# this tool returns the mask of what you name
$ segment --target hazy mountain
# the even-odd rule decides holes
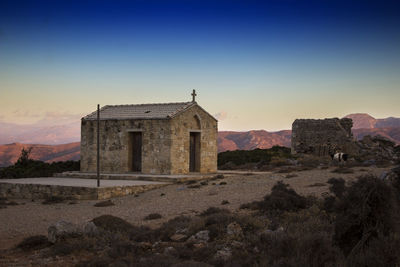
[[[347,118],[351,118],[353,121],[353,130],[356,129],[360,129],[365,128],[363,129],[383,128],[387,128],[400,127],[400,118],[396,118],[392,117],[381,119],[376,119],[368,114],[364,113],[358,113],[354,114],[350,114],[344,117]]]
[[[32,147],[30,157],[33,159],[39,160],[47,162],[59,161],[76,160],[80,160],[80,145],[79,141],[78,142],[60,145],[46,145],[28,144],[14,143],[6,145],[0,145],[0,167],[7,166],[12,164],[16,162],[19,157],[21,153],[22,148],[29,149],[27,148]]]
[[[290,147],[291,134],[291,130],[285,130],[277,132],[268,132],[264,130],[254,130],[252,131],[244,132],[222,131],[218,133],[218,151],[220,152],[228,150],[249,150],[257,148],[269,148],[275,145],[286,146]]]
[[[80,140],[80,123],[71,123],[63,125],[46,126],[34,125],[21,125],[17,124],[7,123],[0,122],[0,144],[20,143],[31,144],[49,144],[53,145],[58,144],[63,144],[67,143],[76,142]]]
[[[6,123],[0,123],[0,143],[14,143],[7,145],[0,145],[0,166],[5,166],[14,163],[19,157],[22,147],[33,147],[32,154],[33,158],[49,162],[53,161],[72,160],[79,160],[79,141],[80,137],[80,127],[79,123],[73,123],[64,125],[50,126],[21,125]],[[253,130],[244,132],[224,131],[218,132],[218,152],[230,150],[249,150],[257,148],[269,148],[275,145],[285,146],[290,147],[291,137],[291,130],[284,130],[276,132],[270,132],[263,130]],[[359,139],[366,135],[382,135],[400,145],[400,118],[395,118],[391,117],[383,119],[376,119],[367,114],[358,113],[345,116],[353,119],[353,133],[356,138]],[[39,143],[48,145],[26,145],[20,143]],[[52,145],[52,144],[68,143],[63,145]]]

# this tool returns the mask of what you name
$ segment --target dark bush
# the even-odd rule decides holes
[[[104,207],[113,206],[115,205],[111,200],[108,200],[104,201],[98,202],[94,204],[94,207]]]
[[[101,228],[107,231],[114,232],[129,233],[134,230],[135,227],[131,224],[120,218],[110,215],[103,215],[93,219],[93,222],[96,226]]]
[[[17,248],[19,248],[25,251],[31,250],[35,250],[44,248],[50,246],[51,244],[48,240],[46,236],[40,235],[36,235],[34,236],[33,236],[26,238],[17,245]]]
[[[330,184],[330,185],[329,189],[331,193],[333,193],[336,197],[341,198],[346,188],[344,179],[340,178],[331,178],[328,180],[328,184]]]
[[[201,213],[200,216],[208,216],[213,214],[222,213],[230,213],[230,211],[226,209],[223,209],[215,207],[211,207]]]
[[[162,218],[162,215],[158,213],[152,213],[148,215],[143,219],[146,220],[153,220]]]
[[[376,238],[387,237],[391,233],[397,232],[396,218],[398,210],[392,187],[384,183],[383,181],[372,176],[365,176],[360,178],[348,188],[342,198],[340,199],[336,209],[337,216],[336,221],[334,239],[336,243],[346,255],[357,253],[367,247],[371,240]]]
[[[49,196],[41,203],[47,205],[61,203],[65,201],[66,199],[64,197],[58,196]]]
[[[354,173],[353,169],[346,167],[339,167],[331,171],[333,173],[348,174]]]
[[[259,202],[259,208],[265,212],[278,214],[287,211],[297,211],[306,208],[307,204],[307,199],[304,197],[297,194],[294,190],[288,186],[290,185],[284,184],[281,180],[274,185],[272,189],[271,194],[265,196],[263,201]]]
[[[263,165],[268,164],[271,160],[273,158],[288,159],[293,158],[290,148],[277,146],[267,149],[242,150],[228,151],[222,152],[218,154],[218,168],[230,162],[237,166],[242,165],[249,163],[258,163],[262,162]]]
[[[22,149],[20,157],[14,165],[3,168],[0,169],[0,178],[22,178],[45,177],[51,177],[54,173],[58,173],[68,171],[80,171],[80,161],[71,161],[59,162],[47,163],[36,160],[29,159],[31,148],[26,150]]]

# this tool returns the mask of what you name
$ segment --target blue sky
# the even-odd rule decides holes
[[[400,5],[394,1],[296,1],[292,0],[262,1],[197,1],[193,0],[171,1],[21,1],[4,1],[0,1],[0,121],[27,124],[39,122],[51,124],[67,121],[78,121],[79,117],[94,110],[97,105],[189,101],[191,88],[196,88],[200,105],[219,118],[219,130],[239,130],[262,129],[270,130],[289,129],[295,118],[340,117],[350,113],[365,112],[377,117],[400,116]]]

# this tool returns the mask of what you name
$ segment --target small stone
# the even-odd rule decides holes
[[[230,238],[235,239],[242,239],[243,237],[243,231],[240,225],[236,222],[231,222],[227,227],[227,234]]]
[[[209,240],[209,231],[207,230],[202,230],[204,231],[200,231],[194,235],[190,237],[188,241],[191,242],[208,242]]]
[[[89,222],[88,222],[84,225],[83,229],[83,233],[90,236],[94,236],[98,234],[99,232],[99,231],[96,225],[91,221]]]
[[[225,261],[229,260],[232,256],[232,252],[230,248],[225,247],[225,248],[222,249],[217,251],[215,255],[214,254],[214,259],[219,260]]]
[[[164,250],[163,254],[165,255],[174,256],[178,254],[177,250],[173,247],[166,247]]]
[[[200,249],[205,247],[205,243],[197,243],[193,244],[193,247],[197,248],[195,249]]]
[[[59,239],[70,236],[78,236],[82,234],[82,232],[77,225],[64,221],[58,221],[58,222],[52,225],[48,228],[48,240],[53,243],[57,242]]]
[[[179,242],[184,240],[188,237],[186,235],[182,234],[175,234],[170,237],[170,238],[172,241]]]
[[[244,244],[241,242],[235,240],[231,242],[231,246],[234,248],[243,248]]]

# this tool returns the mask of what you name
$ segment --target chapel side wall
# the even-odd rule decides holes
[[[171,156],[171,174],[185,174],[189,173],[189,168],[190,134],[190,130],[194,130],[201,131],[200,136],[200,173],[215,173],[217,170],[217,134],[218,130],[217,125],[217,121],[197,106],[194,106],[179,114],[171,120],[171,133],[172,137]],[[199,117],[201,126],[199,129],[198,124],[195,118],[195,114]]]
[[[170,128],[167,120],[104,120],[100,122],[100,164],[101,172],[112,173],[125,173],[130,171],[129,153],[131,153],[129,135],[130,131],[142,131],[142,173],[166,174],[170,173],[170,146],[171,142],[170,135]],[[97,168],[97,121],[93,120],[82,120],[81,125],[81,172],[95,172]]]

